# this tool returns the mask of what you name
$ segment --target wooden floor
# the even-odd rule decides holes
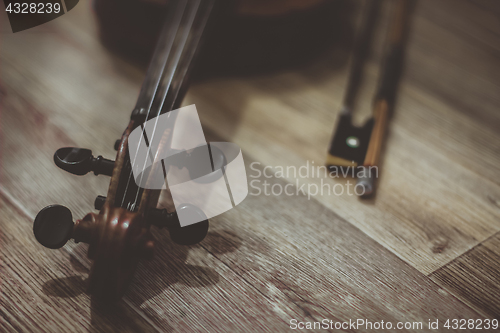
[[[13,35],[3,17],[0,46],[1,72],[0,285],[0,332],[51,332],[282,332],[291,330],[290,321],[345,321],[362,319],[374,322],[423,322],[423,328],[400,331],[429,331],[428,322],[438,319],[441,332],[447,319],[500,319],[500,3],[496,0],[419,0],[415,11],[403,79],[383,156],[376,198],[364,201],[350,195],[254,195],[255,188],[240,206],[211,220],[210,234],[199,246],[183,247],[172,244],[165,232],[157,232],[159,247],[154,261],[142,263],[124,299],[114,306],[105,306],[92,300],[84,287],[90,266],[84,245],[71,242],[58,251],[46,250],[33,239],[32,222],[39,209],[54,202],[68,206],[76,219],[93,210],[94,196],[106,194],[108,179],[94,176],[75,177],[60,170],[53,164],[52,153],[62,146],[80,146],[111,159],[115,154],[112,146],[127,124],[144,74],[142,70],[106,50],[98,40],[96,24],[88,1],[81,1],[77,7],[56,21]],[[184,104],[196,104],[208,137],[237,143],[242,149],[250,178],[284,186],[345,185],[348,180],[319,177],[257,177],[264,167],[323,165],[347,79],[348,49],[339,46],[310,65],[277,73],[248,77],[216,78],[192,85]],[[359,104],[359,119],[368,114],[378,75],[381,46],[377,47],[367,69],[367,77]],[[332,331],[369,332],[366,326]],[[384,23],[377,30],[377,46],[383,41]],[[387,22],[390,1],[384,1],[383,22]]]

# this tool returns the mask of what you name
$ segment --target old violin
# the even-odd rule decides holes
[[[210,18],[222,7],[217,0],[173,0],[168,2],[168,8],[162,29],[135,107],[130,117],[130,121],[121,138],[115,143],[116,157],[114,161],[99,156],[95,158],[90,150],[78,148],[60,148],[54,155],[54,163],[62,169],[76,175],[84,175],[92,171],[96,175],[111,176],[107,196],[97,196],[94,206],[100,213],[90,213],[81,219],[74,222],[70,210],[62,205],[51,205],[41,210],[35,218],[33,229],[36,238],[40,244],[51,249],[61,248],[69,239],[89,244],[88,256],[93,262],[89,277],[89,290],[93,296],[109,300],[119,299],[123,294],[134,273],[139,260],[153,255],[155,245],[151,232],[151,226],[168,229],[173,242],[184,245],[197,244],[207,235],[209,222],[202,210],[193,205],[188,204],[177,206],[177,211],[156,208],[161,190],[141,188],[135,183],[132,173],[133,162],[128,151],[130,133],[150,120],[179,108],[189,84],[189,74]],[[244,10],[260,12],[268,9],[270,14],[284,9],[257,1],[255,6],[250,6],[247,1],[242,4]],[[198,222],[181,228],[178,216],[179,209],[197,217]],[[167,134],[161,144],[168,149],[171,143],[171,133]],[[292,8],[304,7],[303,2],[292,2]],[[97,1],[96,6],[107,2]]]

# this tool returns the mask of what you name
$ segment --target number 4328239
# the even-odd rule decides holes
[[[477,320],[471,319],[468,320],[464,319],[451,319],[453,320],[448,319],[444,325],[445,328],[454,330],[461,329],[478,329],[476,330],[483,329],[498,329],[499,323],[497,319],[475,319]]]
[[[6,9],[7,13],[22,14],[42,14],[59,13],[61,10],[61,5],[58,3],[53,4],[51,3],[9,3]]]

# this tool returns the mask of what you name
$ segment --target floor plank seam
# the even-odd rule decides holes
[[[484,246],[484,243],[498,236],[500,236],[500,232],[496,232],[477,244],[472,247],[468,250],[462,254],[456,257],[450,261],[433,271],[426,275],[426,276],[431,277],[431,275],[433,275],[437,274],[442,270],[446,268],[450,265],[461,259],[476,249],[481,246]]]
[[[483,244],[480,241],[479,243],[475,245],[468,250],[466,251],[462,254],[454,258],[448,262],[441,266],[435,270],[427,274],[426,276],[430,277],[433,275],[437,274],[442,270],[447,268],[448,266],[453,264],[464,256],[468,255],[468,254]],[[486,238],[489,239],[490,237]]]
[[[498,236],[499,238],[500,236],[500,231],[498,232],[497,232],[494,234],[490,236],[486,239],[481,242],[480,244],[482,245],[492,239]]]

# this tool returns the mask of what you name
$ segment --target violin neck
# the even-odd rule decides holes
[[[144,190],[135,184],[132,170],[135,164],[141,168],[147,163],[142,159],[131,161],[127,150],[128,144],[128,135],[135,129],[151,119],[175,109],[179,108],[189,83],[188,76],[201,41],[202,36],[215,3],[220,0],[173,0],[169,2],[163,30],[160,35],[134,110],[131,116],[131,121],[127,130],[124,134],[127,138],[126,143],[118,153],[117,161],[123,166],[112,180],[108,194],[115,206],[125,208],[131,211],[143,212],[149,207],[156,207],[160,190]],[[170,147],[172,131],[168,131],[168,136],[161,140],[164,147]],[[165,134],[154,131],[154,137],[144,138],[146,145],[157,137]],[[174,123],[176,119],[172,119],[170,123]],[[175,113],[170,114],[175,117]]]
[[[176,0],[169,2],[165,23],[152,58],[134,110],[131,117],[137,123],[142,123],[179,107],[189,84],[188,75],[202,40],[203,34],[216,0]]]

